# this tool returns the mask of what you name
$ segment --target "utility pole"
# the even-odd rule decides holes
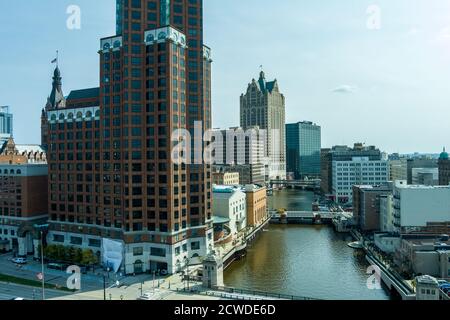
[[[41,237],[41,263],[42,281],[42,299],[45,300],[45,282],[44,265],[44,257],[43,240],[43,232],[41,229],[40,233]]]
[[[103,281],[104,297],[105,302],[106,300],[106,277],[103,273]]]

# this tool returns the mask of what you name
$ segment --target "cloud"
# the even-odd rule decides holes
[[[341,85],[332,90],[333,93],[346,94],[351,94],[358,90],[357,86],[351,85]]]

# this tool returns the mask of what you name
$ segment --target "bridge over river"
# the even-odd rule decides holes
[[[276,224],[331,224],[335,215],[333,212],[324,212],[302,211],[287,211],[283,212],[275,211],[271,211],[271,218],[270,222]]]

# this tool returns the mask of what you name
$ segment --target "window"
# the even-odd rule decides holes
[[[164,257],[166,256],[166,250],[162,248],[151,248],[150,253],[151,256]]]
[[[133,248],[133,256],[142,256],[143,254],[143,247],[137,247]]]
[[[80,237],[71,237],[70,243],[74,245],[82,245],[82,238]]]
[[[53,237],[53,241],[56,242],[58,242],[63,243],[64,241],[64,235],[59,235],[55,234]]]
[[[200,250],[200,242],[196,241],[198,242],[192,242],[191,245],[191,250]]]

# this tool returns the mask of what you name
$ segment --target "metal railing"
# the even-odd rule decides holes
[[[235,294],[248,295],[258,297],[270,298],[288,300],[320,300],[315,298],[299,296],[284,294],[275,293],[260,291],[241,289],[226,287],[215,287],[216,291],[222,292],[230,294]]]

